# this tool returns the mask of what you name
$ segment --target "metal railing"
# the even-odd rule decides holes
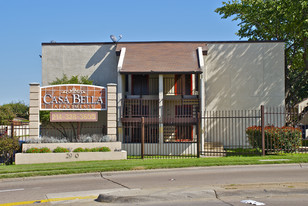
[[[172,158],[195,157],[199,155],[199,123],[198,119],[199,103],[198,99],[189,99],[163,100],[160,105],[157,99],[152,100],[142,99],[122,99],[121,120],[123,135],[120,139],[122,140],[122,146],[128,153],[128,158]]]
[[[29,137],[29,122],[11,122],[8,124],[0,124],[0,138],[6,136],[10,137],[14,137],[18,138],[19,141],[26,141]]]
[[[306,136],[306,131],[308,128],[307,114],[298,114],[297,110],[272,107],[267,107],[261,106],[260,110],[213,111],[207,111],[202,116],[202,121],[204,121],[204,132],[205,130],[204,141],[202,144],[202,155],[207,156],[218,156],[241,155],[257,155],[276,154],[280,152],[292,152],[303,153],[308,151]]]

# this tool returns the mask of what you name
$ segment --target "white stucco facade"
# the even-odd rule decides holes
[[[46,86],[57,78],[62,78],[65,73],[68,77],[77,75],[82,76],[87,76],[94,81],[93,83],[98,86],[104,86],[106,87],[108,83],[117,83],[117,63],[118,59],[115,53],[115,44],[104,44],[99,43],[95,44],[42,44],[42,86]]]
[[[205,109],[210,111],[217,110],[246,110],[259,109],[261,105],[272,106],[284,106],[285,87],[284,62],[284,43],[271,42],[261,43],[248,43],[209,43],[208,55],[204,56],[205,67],[203,72],[204,76],[203,81],[205,85]]]

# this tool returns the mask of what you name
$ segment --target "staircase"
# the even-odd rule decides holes
[[[205,142],[204,145],[204,149],[201,154],[202,157],[221,157],[226,156],[226,151],[225,151],[222,143],[218,142]]]

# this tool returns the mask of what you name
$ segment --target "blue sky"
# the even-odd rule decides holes
[[[222,5],[222,0],[119,0],[115,1],[109,0],[48,0],[12,0],[8,1],[2,0],[0,4],[0,69],[1,73],[0,84],[0,105],[7,103],[21,101],[29,105],[29,82],[41,82],[41,60],[39,56],[41,52],[41,43],[53,41],[60,42],[110,42],[110,34],[118,35],[123,33],[123,41],[223,41],[240,40],[235,34],[238,29],[237,22],[233,22],[229,19],[222,19],[214,10]]]

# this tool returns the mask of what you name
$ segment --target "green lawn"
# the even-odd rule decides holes
[[[267,164],[297,163],[308,163],[308,154],[286,154],[284,155],[277,155],[246,157],[235,157],[197,158],[169,159],[139,159],[104,161],[93,161],[81,162],[59,163],[39,164],[25,165],[4,165],[0,166],[0,178],[13,178],[20,177],[41,176],[65,174],[87,173],[94,172],[116,171],[133,170],[153,169],[164,168],[200,167],[214,166],[235,165]],[[271,160],[269,161],[259,161],[261,160]]]

